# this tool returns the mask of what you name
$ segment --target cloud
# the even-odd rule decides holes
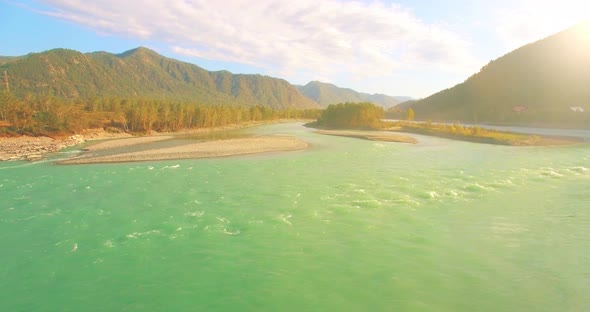
[[[558,1],[536,0],[521,0],[505,6],[495,12],[496,34],[509,51],[529,43],[542,39],[572,26],[576,23],[590,18],[590,3],[586,0],[562,0]]]
[[[149,40],[164,42],[176,53],[212,60],[252,65],[263,69],[269,74],[277,74],[287,78],[298,76],[330,77],[352,75],[375,77],[410,68],[434,68],[452,71],[473,66],[473,59],[469,51],[469,44],[458,35],[448,30],[443,25],[429,24],[419,19],[402,6],[373,2],[334,0],[301,0],[297,1],[263,0],[254,1],[238,0],[215,1],[205,0],[144,0],[140,1],[98,0],[94,1],[76,0],[46,0],[37,2],[43,5],[45,14],[91,28],[96,32]]]

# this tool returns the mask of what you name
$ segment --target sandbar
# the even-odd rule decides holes
[[[314,132],[316,133],[326,135],[341,136],[362,139],[374,141],[393,142],[406,143],[414,144],[418,143],[418,140],[412,137],[384,132],[372,131],[364,131],[342,130],[318,130]]]
[[[118,139],[106,140],[108,141],[102,141],[92,145],[90,145],[84,148],[85,151],[97,151],[110,149],[130,146],[148,143],[166,140],[173,138],[173,136],[147,136],[145,137],[137,137]]]
[[[301,150],[309,147],[309,144],[296,138],[288,136],[273,136],[269,135],[252,137],[210,141],[185,144],[179,146],[151,149],[133,152],[122,153],[111,155],[98,156],[92,153],[85,153],[78,157],[68,159],[58,162],[60,164],[82,164],[149,161],[180,159],[207,158],[273,152],[292,151]],[[124,142],[135,145],[132,138],[123,140],[116,140],[118,147],[123,147]]]

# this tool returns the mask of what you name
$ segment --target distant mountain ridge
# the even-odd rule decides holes
[[[236,105],[251,106],[260,105],[275,109],[298,108],[318,108],[318,104],[306,97],[295,87],[285,80],[266,76],[235,74],[225,71],[212,72],[195,65],[168,58],[144,47],[140,47],[118,54],[103,52],[81,53],[77,51],[65,49],[55,49],[39,53],[33,53],[18,57],[0,57],[0,74],[6,71],[9,77],[11,93],[21,97],[31,94],[49,95],[68,100],[113,97],[139,97],[151,99],[166,99],[188,101],[212,105]]]
[[[382,94],[373,94],[363,93],[347,88],[341,88],[333,84],[316,81],[313,81],[303,86],[297,86],[300,91],[306,96],[318,103],[322,106],[326,107],[331,104],[335,104],[349,102],[369,102],[388,108],[408,100],[412,98],[408,97],[402,96],[395,97]]]
[[[464,82],[453,87],[439,92],[424,99],[413,102],[411,106],[416,114],[416,118],[424,120],[430,119],[434,120],[545,125],[574,126],[590,127],[590,20],[546,38],[519,48],[491,62]]]
[[[297,108],[313,108],[326,107],[330,104],[349,102],[369,102],[388,108],[412,98],[404,96],[390,96],[382,94],[370,94],[336,86],[332,84],[313,81],[304,86],[293,86],[287,80],[260,75],[234,74],[227,71],[208,71],[196,65],[165,57],[145,47],[140,47],[117,54],[101,51],[86,53],[61,48],[19,56],[6,57],[0,55],[0,75],[6,71],[9,77],[11,92],[21,98],[28,94],[37,95],[48,95],[67,100],[99,98],[136,98],[178,100],[214,105],[266,106],[274,109]]]

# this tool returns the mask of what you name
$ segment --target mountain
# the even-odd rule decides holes
[[[13,61],[21,57],[0,56],[0,65],[3,64]]]
[[[400,104],[405,102],[414,100],[415,99],[409,96],[392,96],[395,100],[399,102]]]
[[[370,102],[385,107],[389,107],[394,106],[410,98],[408,97],[396,97],[380,94],[372,94],[362,93],[346,88],[341,88],[329,83],[324,83],[317,81],[313,81],[303,86],[297,86],[302,93],[306,96],[323,106],[326,107],[331,104],[350,102]]]
[[[0,74],[6,71],[9,77],[11,92],[20,97],[30,94],[50,95],[67,100],[86,99],[90,98],[135,97],[180,100],[215,105],[238,105],[249,106],[260,105],[276,109],[293,108],[317,108],[318,104],[301,94],[299,90],[285,80],[259,75],[247,75],[235,74],[225,71],[210,72],[195,65],[164,57],[149,49],[141,47],[118,54],[104,52],[82,53],[73,50],[57,49],[10,58],[0,58]]]
[[[433,120],[548,125],[590,127],[590,20],[536,42],[526,45],[491,62],[464,82],[453,87],[439,92],[421,100],[415,101],[412,106],[416,114],[416,119]]]

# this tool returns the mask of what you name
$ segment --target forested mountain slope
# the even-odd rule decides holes
[[[520,124],[574,126],[590,127],[590,22],[581,24],[539,41],[526,45],[495,60],[483,67],[479,73],[475,74],[462,83],[415,102],[411,106],[416,113],[416,119],[473,122],[508,123]]]
[[[141,47],[119,54],[113,54],[105,52],[97,52],[84,54],[73,50],[56,49],[38,53],[33,53],[20,57],[0,58],[0,73],[8,72],[10,91],[18,97],[24,97],[28,95],[41,96],[47,95],[66,100],[101,98],[139,98],[189,101],[207,105],[228,105],[253,106],[258,105],[276,109],[295,108],[311,108],[318,107],[317,103],[302,95],[298,89],[285,80],[259,75],[236,75],[226,71],[210,72],[195,65],[167,58],[149,49]]]

